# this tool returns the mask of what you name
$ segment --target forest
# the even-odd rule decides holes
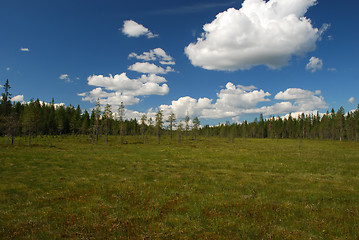
[[[212,136],[218,136],[228,138],[233,140],[238,137],[247,138],[288,138],[321,139],[359,141],[359,105],[355,111],[347,112],[341,106],[337,111],[333,109],[323,114],[302,114],[297,118],[290,116],[284,119],[278,116],[271,116],[265,119],[262,114],[252,122],[232,123],[228,122],[214,126],[201,126],[198,116],[191,120],[188,115],[183,121],[176,122],[176,115],[172,113],[166,117],[160,109],[153,120],[144,114],[140,119],[126,119],[125,112],[125,106],[122,102],[117,112],[113,114],[111,105],[102,106],[99,99],[94,109],[90,112],[81,109],[79,105],[76,107],[72,106],[56,105],[53,98],[52,103],[44,103],[38,99],[27,102],[12,102],[9,81],[7,80],[4,85],[0,106],[0,136],[8,136],[12,144],[16,136],[24,136],[31,144],[31,138],[40,135],[54,135],[71,134],[75,136],[88,135],[96,142],[100,136],[105,136],[108,142],[108,135],[120,135],[122,144],[126,135],[141,135],[144,143],[148,136],[156,135],[160,144],[160,136],[167,135],[172,138],[176,136],[177,141],[181,141],[182,136],[191,137],[195,139],[199,136],[207,137]]]

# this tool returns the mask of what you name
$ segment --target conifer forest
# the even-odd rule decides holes
[[[323,114],[313,114],[307,115],[303,113],[297,118],[290,116],[286,118],[275,116],[265,118],[262,114],[252,122],[232,123],[228,122],[214,126],[200,126],[200,121],[197,116],[191,121],[188,116],[182,121],[176,122],[176,116],[172,113],[166,117],[160,109],[153,120],[144,114],[141,119],[127,119],[125,115],[125,106],[122,102],[117,112],[113,113],[109,104],[102,108],[99,99],[92,111],[82,110],[80,106],[68,106],[55,104],[53,99],[51,103],[44,103],[38,99],[27,102],[12,102],[9,81],[7,80],[4,85],[0,106],[0,135],[10,137],[12,144],[15,137],[24,136],[31,144],[31,138],[40,135],[54,135],[71,134],[75,136],[89,135],[94,141],[98,141],[98,136],[121,135],[121,143],[125,135],[142,135],[144,140],[146,136],[156,135],[159,140],[161,135],[177,136],[177,140],[183,135],[195,137],[200,136],[206,137],[217,136],[231,138],[287,138],[320,139],[358,141],[359,137],[359,106],[355,111],[346,112],[342,106],[337,111],[333,109]]]

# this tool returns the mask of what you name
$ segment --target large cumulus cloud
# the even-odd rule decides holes
[[[302,55],[316,48],[316,42],[320,39],[321,31],[313,27],[310,20],[304,16],[308,8],[316,4],[316,0],[245,0],[239,10],[232,8],[218,14],[213,22],[203,25],[204,32],[197,42],[189,44],[184,50],[193,65],[212,70],[227,70],[231,71],[241,69],[241,70],[248,69],[258,65],[265,65],[272,69],[276,69],[286,65],[293,55]]]

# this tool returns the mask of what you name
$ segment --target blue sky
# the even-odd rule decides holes
[[[103,104],[108,103],[116,110],[122,100],[127,107],[126,116],[139,118],[144,112],[151,117],[160,107],[167,115],[172,111],[181,119],[188,113],[191,118],[198,116],[203,124],[214,124],[225,121],[251,121],[261,113],[267,116],[301,112],[322,112],[343,106],[347,112],[357,107],[359,96],[359,68],[357,59],[359,33],[356,29],[359,19],[355,11],[359,5],[355,1],[348,3],[329,0],[287,0],[203,1],[93,1],[33,1],[1,0],[0,5],[0,85],[9,79],[13,96],[17,101],[28,101],[33,97],[49,103],[53,97],[57,103],[72,104],[90,110],[98,97]]]

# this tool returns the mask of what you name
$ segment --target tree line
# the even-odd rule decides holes
[[[229,122],[215,126],[209,126],[207,125],[201,128],[201,135],[208,136],[215,136],[228,137],[233,139],[237,137],[252,138],[290,138],[313,139],[341,140],[358,141],[359,139],[359,104],[358,107],[355,111],[345,113],[344,108],[340,107],[336,113],[334,109],[320,116],[318,112],[315,114],[305,114],[303,113],[296,118],[294,118],[289,114],[288,118],[275,117],[273,116],[265,120],[261,114],[258,121],[256,117],[253,122],[249,123],[245,121],[242,123],[236,123],[230,124]]]
[[[119,135],[121,144],[125,142],[125,135],[140,135],[145,144],[147,137],[155,135],[160,144],[162,134],[168,135],[172,141],[175,135],[179,143],[183,136],[192,138],[196,140],[198,136],[216,136],[227,137],[233,140],[238,137],[249,138],[288,138],[323,139],[359,141],[359,107],[354,111],[346,113],[342,106],[337,112],[333,110],[321,116],[317,113],[308,115],[302,114],[297,118],[293,118],[290,114],[288,118],[274,117],[264,119],[262,114],[252,122],[218,124],[218,126],[208,126],[200,127],[200,122],[197,116],[191,122],[188,113],[184,120],[178,122],[173,111],[167,118],[160,109],[153,119],[144,114],[140,120],[134,119],[125,119],[125,105],[121,103],[116,113],[112,113],[112,107],[108,103],[102,110],[99,98],[91,112],[83,111],[80,107],[57,105],[53,102],[47,103],[32,99],[29,103],[12,102],[8,79],[5,83],[0,104],[0,136],[8,136],[13,144],[15,136],[24,136],[31,143],[33,137],[39,135],[56,135],[71,134],[75,137],[85,135],[90,137],[97,142],[100,136],[105,136],[108,143],[108,135]]]

